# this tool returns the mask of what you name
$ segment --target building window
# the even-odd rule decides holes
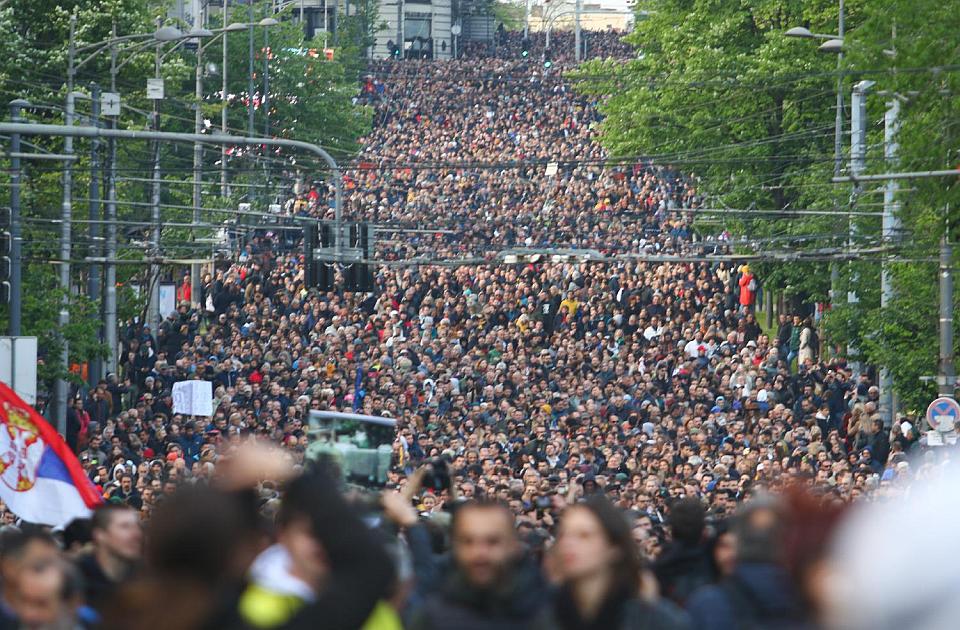
[[[405,15],[404,24],[404,37],[407,42],[418,38],[422,40],[430,39],[432,32],[432,15],[429,13],[410,12]]]

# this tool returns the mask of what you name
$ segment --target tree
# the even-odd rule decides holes
[[[849,72],[877,81],[873,91],[886,91],[887,97],[876,95],[870,98],[868,112],[871,122],[880,121],[892,95],[901,100],[898,164],[881,161],[878,147],[868,161],[868,172],[943,170],[960,165],[960,98],[960,77],[955,66],[946,66],[956,55],[960,16],[955,2],[952,8],[931,0],[890,0],[865,4],[862,24],[845,39]],[[922,411],[936,394],[936,386],[920,377],[937,374],[938,340],[938,269],[935,262],[941,237],[946,229],[955,242],[960,235],[960,182],[955,178],[915,179],[900,185],[911,190],[898,193],[899,215],[904,231],[888,245],[896,248],[896,261],[891,265],[896,296],[888,307],[881,310],[878,294],[830,314],[827,321],[838,341],[856,343],[870,363],[888,366],[894,377],[895,388],[908,409]],[[883,142],[880,128],[869,137],[870,147],[877,147]]]
[[[364,65],[363,52],[372,40],[376,22],[375,2],[362,0],[342,23],[344,27],[332,62],[324,58],[319,40],[305,41],[300,25],[291,22],[292,13],[280,14],[281,24],[269,30],[270,47],[264,46],[262,28],[254,29],[256,134],[265,130],[265,108],[259,107],[264,61],[270,63],[271,134],[319,143],[341,158],[352,155],[359,137],[369,129],[372,113],[352,103]],[[70,15],[77,14],[77,47],[109,39],[113,23],[118,35],[149,34],[155,29],[157,17],[168,21],[166,4],[145,0],[11,0],[0,4],[0,97],[25,98],[37,106],[25,113],[30,121],[63,124]],[[44,353],[40,376],[49,385],[69,367],[60,365],[56,320],[61,296],[57,279],[58,240],[61,197],[61,163],[25,163],[22,203],[24,222],[24,334],[38,336]],[[219,198],[219,182],[208,176],[204,184],[202,221],[214,225],[236,217],[236,201],[248,200],[264,206],[283,194],[297,169],[310,176],[327,168],[310,156],[254,150],[232,155],[230,180],[256,187],[237,187],[233,199]],[[214,229],[198,230],[169,224],[192,222],[192,191],[193,147],[187,143],[161,145],[162,186],[161,191],[162,253],[169,257],[196,257],[192,236],[211,236]],[[161,130],[193,132],[195,106],[213,123],[221,114],[220,81],[212,75],[204,80],[205,97],[199,105],[194,98],[195,54],[190,46],[170,43],[162,45],[166,99],[159,103]],[[139,224],[150,220],[152,148],[149,142],[119,141],[118,145],[118,219]],[[147,128],[153,103],[146,99],[144,78],[154,76],[153,47],[125,47],[120,59],[127,62],[117,81],[125,107],[118,124],[122,128]],[[70,295],[71,326],[62,332],[70,347],[70,363],[83,362],[105,354],[98,340],[99,296]],[[248,39],[245,32],[228,34],[229,94],[235,95],[228,107],[229,131],[244,134],[247,119]],[[83,221],[90,182],[89,140],[77,139],[74,145],[74,259],[95,253],[88,225]],[[144,265],[122,264],[118,265],[119,311],[129,317],[140,311],[144,300],[130,290],[131,283],[145,285]],[[121,224],[119,258],[135,261],[144,259],[147,228]],[[76,75],[75,91],[85,91],[92,80],[109,86],[109,54],[105,52],[91,59]],[[62,138],[28,138],[38,151],[62,152]],[[220,153],[209,149],[204,152],[203,172],[216,171]],[[84,287],[89,266],[74,264],[73,287]],[[253,6],[256,21],[272,12],[272,3],[261,1]],[[258,190],[269,179],[275,185],[270,195],[246,195],[248,190]],[[247,6],[228,17],[229,21],[248,21]],[[9,170],[0,170],[0,190],[9,190]],[[89,113],[89,101],[78,99],[78,115]],[[0,306],[0,326],[5,326],[8,315],[5,306]],[[174,266],[164,270],[176,274]]]
[[[847,210],[877,214],[853,219],[859,236],[854,247],[884,246],[897,295],[886,308],[880,309],[880,254],[841,265],[838,295],[855,289],[859,302],[836,301],[824,320],[827,341],[843,353],[848,344],[859,349],[859,359],[872,366],[887,366],[893,375],[896,390],[908,409],[921,410],[935,394],[935,386],[919,379],[937,373],[937,252],[939,239],[946,229],[954,240],[960,237],[960,186],[955,179],[915,179],[898,198],[903,231],[890,242],[881,241],[877,188],[869,185],[853,196],[850,185],[832,185],[835,58],[817,54],[814,42],[784,38],[783,32],[796,25],[821,33],[835,32],[837,4],[832,0],[745,0],[737,3],[720,0],[658,0],[638,7],[650,11],[630,38],[639,50],[639,59],[627,64],[588,63],[574,74],[585,92],[606,96],[602,141],[615,156],[646,156],[696,177],[709,205],[774,210],[805,208],[835,211],[837,216],[796,218],[785,213],[758,219],[749,214],[725,223],[737,233],[753,238],[749,251],[792,250],[800,257],[811,250],[842,251],[847,237]],[[953,64],[960,13],[932,0],[890,0],[886,2],[848,2],[843,91],[847,95],[855,82],[868,78],[877,82],[868,104],[867,172],[938,170],[957,166],[960,135],[960,79]],[[765,286],[788,290],[805,299],[826,298],[830,275],[824,263],[766,263],[760,271]],[[902,100],[899,164],[885,163],[881,153],[883,112],[892,93]]]
[[[596,61],[584,65],[576,74],[584,92],[610,95],[603,106],[602,141],[614,156],[639,156],[674,166],[697,179],[709,207],[774,211],[797,209],[843,210],[839,197],[829,194],[833,158],[835,59],[816,53],[816,45],[784,37],[785,30],[802,24],[820,32],[836,30],[836,3],[831,0],[745,0],[737,3],[720,0],[657,0],[640,4],[637,9],[647,11],[628,40],[638,48],[638,58],[628,63]],[[755,239],[758,250],[811,249],[839,245],[836,218],[748,213],[725,215],[729,228]],[[825,297],[829,288],[829,275],[823,262],[785,265],[762,265],[759,270],[766,286],[789,287],[804,297]],[[856,23],[862,2],[848,2],[848,23]]]

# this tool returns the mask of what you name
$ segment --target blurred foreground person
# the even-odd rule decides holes
[[[538,629],[589,630],[681,630],[690,627],[686,615],[670,603],[656,600],[647,601],[639,597],[642,566],[641,557],[626,519],[609,501],[600,497],[592,497],[566,509],[562,516],[555,549],[562,585],[551,606],[542,615],[534,627]]]
[[[687,601],[686,608],[690,614],[695,628],[705,630],[739,630],[745,628],[760,628],[774,630],[805,628],[794,584],[783,564],[783,549],[784,515],[779,505],[771,499],[757,499],[745,505],[735,518],[733,532],[736,543],[736,564],[732,574],[718,584],[706,586],[696,591]]]
[[[530,624],[545,603],[545,584],[539,569],[524,553],[515,528],[513,516],[506,507],[498,503],[477,501],[461,504],[454,513],[451,532],[454,567],[451,575],[441,582],[439,592],[429,596],[421,608],[413,613],[409,630],[517,630],[529,628]]]
[[[123,504],[107,503],[94,510],[90,525],[93,542],[93,551],[78,558],[77,565],[83,577],[87,603],[94,609],[101,612],[103,607],[114,595],[120,585],[134,575],[142,556],[143,537],[141,525],[137,511],[131,507]]]
[[[298,477],[289,483],[282,542],[289,555],[265,586],[287,589],[277,597],[260,597],[249,588],[263,588],[264,572],[254,572],[252,587],[247,585],[251,564],[271,543],[257,513],[257,494],[252,489],[254,479],[287,479],[294,473],[290,465],[277,470],[276,455],[253,445],[250,450],[235,454],[217,488],[199,486],[182,489],[159,505],[147,529],[146,568],[144,575],[117,594],[115,607],[106,613],[104,628],[151,630],[227,630],[266,627],[297,629],[354,630],[361,627],[392,581],[392,565],[383,547],[339,493],[334,479],[318,471]]]
[[[862,503],[854,507],[849,518],[841,526],[833,542],[828,575],[822,579],[821,596],[825,605],[825,627],[838,630],[949,630],[960,627],[960,563],[957,558],[960,547],[956,534],[956,525],[960,517],[960,494],[956,491],[960,478],[960,466],[954,464],[932,470],[931,477],[923,484],[914,484],[907,495],[891,494],[892,500],[870,504]]]
[[[710,555],[710,549],[705,543],[706,512],[699,498],[691,497],[675,501],[670,507],[668,518],[672,539],[656,562],[654,569],[663,595],[681,605],[697,589],[713,582],[715,577]]]
[[[239,610],[243,623],[254,628],[289,627],[302,610],[305,617],[295,622],[306,628],[311,619],[315,628],[359,628],[370,616],[374,604],[385,591],[390,574],[380,542],[345,505],[337,506],[337,494],[319,485],[331,481],[316,475],[305,475],[291,482],[285,493],[277,517],[277,542],[258,555],[250,570],[250,584],[240,597]]]
[[[65,561],[54,539],[45,531],[36,527],[29,527],[23,531],[12,529],[5,531],[2,536],[0,556],[0,575],[3,587],[3,598],[0,607],[0,629],[15,628],[52,630],[61,628],[70,629],[78,627],[78,611],[82,604],[81,579],[76,569]]]

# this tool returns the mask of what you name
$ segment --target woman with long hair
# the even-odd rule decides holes
[[[552,605],[542,615],[535,627],[568,630],[625,630],[650,629],[674,630],[689,628],[685,614],[671,604],[655,599],[641,598],[641,584],[644,568],[640,552],[632,536],[628,521],[621,512],[602,496],[592,496],[569,507],[563,513],[553,551],[555,565],[561,584]]]

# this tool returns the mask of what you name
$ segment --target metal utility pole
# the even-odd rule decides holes
[[[106,374],[116,373],[118,361],[118,344],[116,272],[117,234],[117,207],[116,172],[117,154],[116,139],[111,136],[108,140],[109,162],[107,180],[107,202],[105,208],[105,258],[103,323],[105,344],[109,353],[105,361],[104,370]],[[116,46],[111,44],[111,94],[116,94],[117,60]],[[109,127],[112,132],[117,129],[117,115],[111,115]],[[111,38],[116,40],[116,22],[113,23]]]
[[[193,196],[192,200],[193,210],[192,220],[195,226],[201,221],[202,189],[202,157],[203,151],[201,142],[195,142],[193,149]],[[203,93],[203,43],[198,41],[196,53],[195,90],[195,134],[201,134],[203,121],[202,111]],[[192,263],[191,268],[191,302],[199,304],[199,309],[203,308],[201,297],[201,282],[200,278],[201,268],[199,263]],[[204,10],[199,17],[199,24],[201,28],[205,27],[205,19],[206,13]],[[196,226],[191,232],[191,239],[196,239]],[[221,36],[225,39],[225,31]]]
[[[248,136],[254,136],[254,17],[253,0],[248,0],[248,19],[249,23],[248,30],[248,125],[247,132]]]
[[[842,169],[842,145],[843,123],[843,85],[842,81],[843,55],[842,46],[837,55],[836,111],[835,114],[835,154],[834,175],[839,176]],[[843,40],[845,33],[845,25],[844,0],[839,0],[838,35],[839,40]]]
[[[952,247],[946,231],[940,243],[939,280],[940,305],[939,316],[940,347],[939,351],[938,392],[941,396],[954,396],[955,376],[953,342],[953,293],[952,270]]]
[[[865,166],[867,122],[866,105],[867,94],[876,82],[866,80],[856,83],[853,89],[851,129],[851,147],[850,170],[855,177],[863,173]],[[857,226],[853,215],[854,207],[861,192],[862,185],[858,182],[854,184],[849,206],[848,223],[849,240],[848,246],[851,250],[855,247],[857,232]],[[849,267],[850,271],[849,278],[850,285],[848,289],[847,304],[855,304],[860,302],[856,291],[859,279],[852,261]],[[859,354],[858,348],[850,344],[848,348],[848,355],[855,373],[859,373],[860,369],[859,361],[856,360]]]
[[[61,223],[59,281],[62,294],[58,322],[61,346],[61,368],[64,372],[69,369],[69,349],[67,341],[63,334],[70,322],[69,306],[71,287],[71,271],[70,264],[72,244],[72,163],[68,158],[64,163],[63,172],[63,191],[61,211]],[[72,13],[70,20],[70,34],[68,48],[68,73],[65,118],[65,127],[73,127],[75,106],[74,83],[74,68],[76,25],[76,14]],[[57,379],[54,390],[54,407],[55,419],[58,432],[65,435],[66,431],[66,418],[69,390],[68,382],[62,377]],[[64,156],[73,156],[73,138],[68,136],[64,140]]]
[[[160,221],[161,184],[160,161],[160,141],[155,141],[153,148],[153,157],[151,195],[151,256],[156,257],[160,255],[161,226]],[[149,311],[146,318],[146,323],[150,325],[152,335],[156,340],[159,330],[159,325],[162,320],[160,312],[160,301],[159,280],[160,270],[157,264],[151,262],[149,278]],[[160,131],[159,108],[159,99],[153,99],[151,128],[155,131]],[[158,45],[155,52],[155,77],[160,79],[161,67],[161,57],[160,48]],[[161,22],[158,18],[158,29]]]
[[[531,8],[531,0],[526,0],[525,5],[524,27],[523,32],[523,36],[525,39],[529,37],[529,27]]]
[[[21,178],[21,162],[18,155],[21,150],[20,134],[11,134],[11,211],[10,215],[11,249],[10,282],[11,288],[10,303],[9,332],[10,336],[21,336],[22,297],[22,238],[20,198]],[[17,99],[10,102],[11,119],[14,123],[21,122],[20,111],[30,105],[26,100]]]
[[[98,137],[91,140],[91,151],[89,203],[88,215],[90,220],[89,231],[90,244],[88,248],[91,257],[97,258],[101,256],[101,228],[100,155],[100,141]],[[101,265],[91,264],[89,268],[88,285],[87,293],[90,300],[99,300],[101,295]],[[92,122],[93,126],[99,126],[100,108],[100,87],[96,84],[91,84],[91,110]],[[89,375],[89,383],[94,386],[102,376],[102,361],[98,358],[90,360]]]
[[[882,221],[882,238],[884,246],[888,246],[899,238],[900,224],[896,199],[898,184],[897,180],[888,180],[885,185]],[[899,129],[899,117],[900,102],[894,94],[885,113],[884,142],[884,155],[886,164],[895,164],[898,152],[897,134]],[[893,378],[889,369],[885,365],[880,372],[880,389],[881,393],[880,406],[881,413],[885,426],[891,426],[894,418]],[[883,263],[881,279],[881,309],[888,308],[895,296],[890,263],[885,260]]]
[[[576,0],[575,7],[575,27],[574,32],[575,38],[575,59],[577,62],[581,61],[581,24],[582,4],[582,0]]]
[[[228,99],[227,95],[228,85],[227,78],[228,48],[227,35],[225,31],[223,38],[222,45],[222,64],[221,69],[222,87],[221,98],[222,102],[221,119],[221,133],[227,135],[227,113]],[[225,144],[221,146],[221,197],[227,198],[227,147]],[[229,0],[224,0],[223,5],[223,27],[226,28],[228,21],[228,10]]]

